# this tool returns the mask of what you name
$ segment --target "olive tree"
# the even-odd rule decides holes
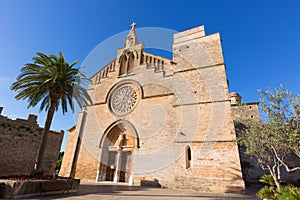
[[[280,182],[281,178],[280,169],[283,167],[289,172],[295,171],[300,169],[300,161],[298,166],[290,167],[290,158],[300,159],[300,134],[299,129],[300,115],[299,96],[292,93],[280,86],[280,87],[273,90],[269,89],[265,91],[259,90],[261,106],[261,109],[265,115],[265,120],[245,119],[240,119],[235,123],[239,124],[239,136],[238,134],[239,143],[244,146],[247,154],[255,158],[260,166],[265,170],[268,170],[272,176],[277,187],[280,188]]]

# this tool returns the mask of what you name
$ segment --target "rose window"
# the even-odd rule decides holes
[[[112,110],[115,114],[121,115],[129,113],[134,108],[136,104],[138,99],[138,95],[135,89],[132,87],[128,85],[126,85],[116,89],[116,91],[112,94],[111,99],[110,105]]]

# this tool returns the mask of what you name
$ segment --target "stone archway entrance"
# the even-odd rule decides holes
[[[138,139],[135,130],[132,125],[128,123],[120,122],[115,125],[111,126],[103,137],[101,143],[100,147],[102,148],[101,160],[98,180],[101,181],[124,182],[128,183],[132,182],[132,167],[133,153],[137,146],[138,148]]]

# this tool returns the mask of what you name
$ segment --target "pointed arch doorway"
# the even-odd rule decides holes
[[[101,140],[100,148],[102,148],[100,168],[99,171],[98,181],[104,181],[119,182],[132,183],[132,172],[133,154],[136,149],[139,148],[139,139],[136,130],[130,122],[121,120],[112,124],[105,132]]]

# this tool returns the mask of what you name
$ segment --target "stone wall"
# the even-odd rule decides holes
[[[257,102],[243,103],[241,99],[243,98],[238,94],[239,93],[233,92],[229,94],[231,100],[231,104],[232,116],[233,120],[250,118],[258,120],[260,120],[260,115],[258,105],[260,104]],[[256,160],[246,155],[244,147],[239,146],[239,153],[242,167],[243,177],[244,180],[246,185],[249,186],[252,184],[256,184],[260,182],[258,182],[259,177],[266,173],[266,171],[262,170],[258,165]],[[239,133],[240,128],[236,124],[235,129],[237,136]]]
[[[70,174],[74,173],[74,177],[87,181],[96,181],[113,180],[103,174],[115,170],[121,161],[111,165],[107,151],[118,151],[118,159],[122,148],[117,145],[103,146],[103,138],[112,133],[110,128],[114,126],[132,126],[134,130],[126,129],[121,132],[135,137],[139,144],[135,146],[125,146],[124,150],[128,149],[132,152],[130,173],[129,184],[140,185],[152,183],[166,187],[173,187],[223,192],[241,192],[244,188],[233,121],[231,115],[231,109],[225,67],[219,34],[205,35],[204,26],[200,26],[174,35],[173,54],[173,60],[166,59],[147,53],[143,52],[142,45],[119,49],[116,58],[92,77],[88,91],[93,99],[94,105],[86,107],[79,118],[76,128],[71,130],[69,137],[61,174]],[[113,96],[125,85],[133,89],[135,95],[134,104],[129,111],[119,114],[112,109]],[[122,56],[126,56],[129,51],[135,55],[135,63],[138,63],[130,74],[120,74]],[[191,150],[190,168],[186,168],[186,150],[189,146]],[[121,178],[114,176],[113,181],[118,182]],[[101,165],[106,162],[106,166]]]
[[[73,165],[74,158],[76,153],[76,148],[78,140],[78,131],[77,131],[75,126],[68,130],[68,138],[67,145],[64,154],[63,161],[60,170],[60,176],[67,177],[72,177],[73,175],[71,174]]]
[[[18,119],[14,120],[4,116],[0,114],[0,164],[0,176],[14,175],[23,174],[29,174],[34,168],[36,158],[37,154],[41,141],[43,129],[37,123],[37,116],[33,115],[29,115],[27,119]],[[50,131],[46,148],[45,153],[45,157],[42,169],[44,170],[45,174],[53,174],[55,170],[56,163],[58,158],[63,137],[64,134],[63,131]]]

